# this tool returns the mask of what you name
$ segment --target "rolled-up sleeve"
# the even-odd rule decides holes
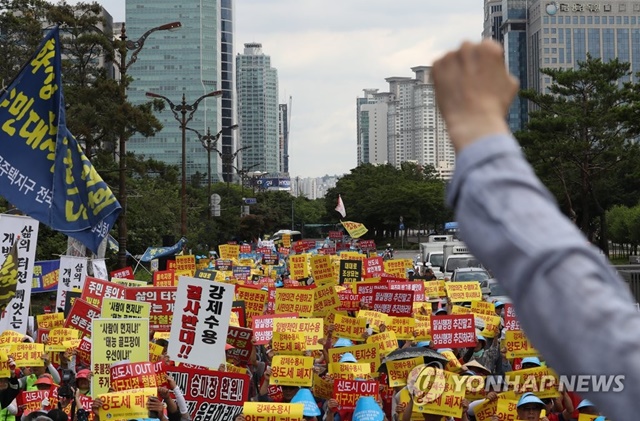
[[[599,376],[625,376],[611,382],[615,392],[603,393],[579,391],[580,395],[589,398],[609,417],[616,420],[635,420],[637,415],[637,405],[640,390],[640,315],[633,306],[634,300],[626,284],[603,256],[559,210],[552,196],[542,184],[524,158],[519,146],[512,136],[497,135],[481,139],[463,150],[458,156],[454,177],[448,189],[447,203],[454,207],[462,238],[470,249],[495,275],[513,300],[519,320],[533,344],[554,369],[563,375],[583,375],[592,381]]]

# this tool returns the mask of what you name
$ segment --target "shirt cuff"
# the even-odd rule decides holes
[[[523,155],[520,146],[512,136],[507,134],[496,134],[483,137],[466,147],[457,155],[456,160],[454,175],[447,189],[447,203],[451,208],[455,208],[461,190],[465,180],[475,168],[502,155]]]

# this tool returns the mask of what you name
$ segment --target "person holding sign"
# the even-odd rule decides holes
[[[629,414],[637,413],[637,401],[640,394],[640,348],[637,334],[640,330],[640,315],[634,307],[635,301],[627,285],[597,248],[591,245],[574,224],[560,212],[552,196],[536,176],[510,131],[505,119],[520,84],[505,68],[503,48],[495,41],[486,40],[478,44],[466,43],[434,63],[432,71],[437,103],[442,114],[457,155],[454,175],[449,187],[447,203],[454,208],[462,239],[473,254],[493,273],[514,302],[520,322],[535,346],[555,370],[565,375],[590,374],[596,376],[625,375],[625,389],[616,393],[585,392],[586,396],[613,419],[629,419]],[[602,350],[617,357],[602,359]]]

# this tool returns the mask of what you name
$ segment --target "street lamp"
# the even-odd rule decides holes
[[[183,94],[181,104],[175,104],[165,96],[149,92],[145,93],[148,97],[161,99],[167,102],[173,114],[175,119],[179,122],[182,133],[182,176],[181,199],[181,237],[186,236],[187,226],[186,193],[186,126],[192,119],[200,102],[204,99],[210,97],[214,97],[222,95],[222,91],[218,90],[202,95],[192,104],[187,104],[185,94]]]
[[[196,133],[202,145],[207,151],[208,169],[208,191],[209,213],[208,218],[212,217],[211,216],[211,152],[214,151],[220,154],[220,152],[216,148],[217,142],[225,129],[232,130],[239,128],[237,124],[220,129],[216,134],[212,136],[210,132],[210,128],[207,128],[207,135],[203,135],[198,131],[189,127],[185,128]]]
[[[144,46],[145,41],[150,34],[156,31],[173,30],[180,28],[182,26],[180,22],[174,22],[155,27],[147,31],[136,41],[128,40],[124,22],[122,26],[118,48],[120,56],[120,61],[113,62],[118,68],[120,76],[119,86],[122,104],[126,103],[127,70],[132,64],[136,62],[138,54]],[[119,199],[122,209],[119,219],[118,226],[119,247],[118,254],[118,265],[121,269],[127,265],[127,258],[126,251],[128,234],[126,221],[127,209],[126,174],[127,167],[126,160],[126,142],[128,137],[127,132],[124,127],[120,127],[119,137]],[[127,50],[133,51],[130,59],[128,63],[126,62]]]

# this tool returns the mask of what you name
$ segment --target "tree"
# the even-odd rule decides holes
[[[598,240],[600,246],[606,254],[608,247],[607,238],[606,209],[624,199],[617,195],[625,190],[618,176],[618,169],[632,160],[637,161],[639,150],[636,138],[639,132],[638,118],[640,99],[640,85],[630,82],[622,82],[631,78],[630,65],[614,60],[606,63],[588,56],[586,61],[578,63],[578,69],[542,69],[541,74],[551,77],[552,83],[547,94],[528,89],[520,93],[522,97],[531,101],[537,108],[529,114],[530,120],[527,129],[516,134],[529,160],[543,181],[557,197],[565,212],[571,217],[590,240]]]

